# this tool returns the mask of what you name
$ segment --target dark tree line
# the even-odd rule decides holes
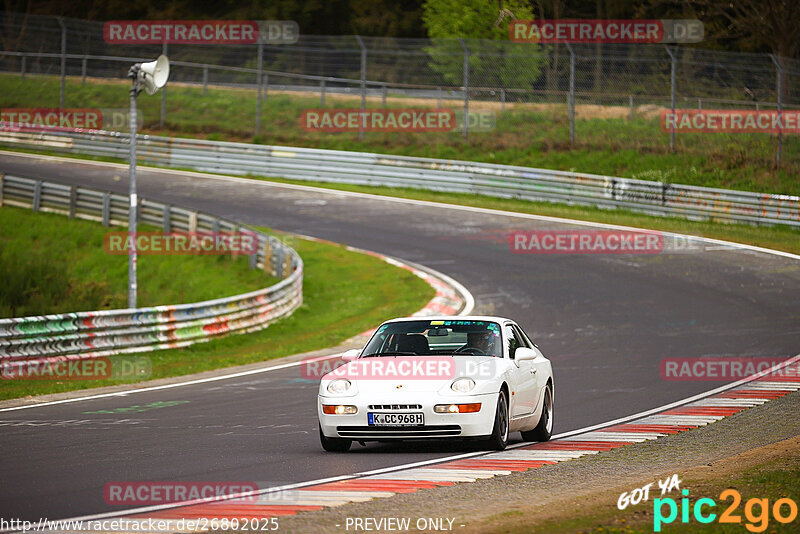
[[[429,32],[424,22],[425,6],[458,5],[458,0],[207,0],[201,3],[189,0],[4,0],[4,10],[26,13],[56,15],[90,20],[133,19],[285,19],[297,21],[303,33],[321,35],[354,34],[393,37],[427,37]],[[505,0],[485,0],[493,12],[486,24],[491,24],[508,15],[508,4],[526,4],[536,18],[599,18],[604,19],[627,18],[697,18],[705,23],[707,40],[697,46],[734,51],[769,52],[792,58],[800,58],[800,0],[525,0],[521,2]]]

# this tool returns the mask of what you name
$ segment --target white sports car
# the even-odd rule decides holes
[[[381,324],[363,350],[349,351],[342,356],[343,364],[321,378],[318,396],[319,433],[322,446],[327,451],[347,451],[353,442],[452,438],[485,440],[491,449],[502,450],[507,446],[510,431],[520,431],[525,441],[547,441],[552,434],[554,386],[550,362],[515,322],[505,318],[476,316],[462,317],[445,316],[424,318],[414,317],[394,319]]]

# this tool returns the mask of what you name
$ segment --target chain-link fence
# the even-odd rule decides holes
[[[169,81],[203,86],[235,86],[255,89],[258,105],[253,127],[256,134],[260,132],[261,101],[274,89],[318,94],[323,107],[328,96],[346,94],[360,96],[362,109],[375,100],[386,106],[387,98],[412,97],[462,107],[489,105],[501,112],[512,111],[518,104],[539,104],[569,120],[571,143],[576,139],[576,117],[591,116],[589,108],[602,106],[596,116],[628,118],[673,107],[703,109],[800,109],[800,61],[766,54],[747,54],[651,44],[538,44],[472,39],[407,39],[352,36],[303,36],[293,45],[250,44],[246,45],[131,45],[109,44],[103,39],[103,23],[71,19],[4,12],[0,16],[0,72],[28,75],[57,75],[62,77],[60,103],[64,107],[65,77],[96,78],[124,78],[132,62],[150,60],[165,52],[173,65]],[[163,128],[167,110],[168,90],[162,92],[160,124]],[[777,158],[780,162],[781,133],[777,134]],[[664,134],[672,149],[675,136]],[[464,121],[463,136],[468,134],[468,121]]]

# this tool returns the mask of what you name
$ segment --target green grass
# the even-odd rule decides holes
[[[422,280],[408,271],[394,267],[375,257],[348,251],[342,246],[283,237],[299,253],[305,262],[304,303],[294,314],[256,333],[230,336],[194,345],[185,349],[173,349],[144,353],[138,357],[149,358],[153,378],[170,377],[267,360],[335,345],[392,317],[411,314],[424,306],[434,295],[433,289]],[[113,380],[83,381],[22,381],[0,380],[0,400],[116,384],[122,382]]]
[[[642,113],[631,121],[626,118],[602,118],[602,113],[578,108],[575,146],[569,144],[569,127],[563,107],[556,104],[536,107],[519,104],[498,117],[496,130],[486,133],[475,133],[465,142],[459,133],[367,133],[364,141],[359,141],[356,133],[331,133],[308,132],[300,127],[299,118],[303,109],[319,107],[319,97],[270,92],[262,107],[262,134],[254,136],[256,102],[254,90],[209,87],[206,97],[199,88],[173,83],[168,89],[166,124],[161,130],[158,123],[161,98],[144,95],[137,101],[144,118],[144,133],[272,144],[374,152],[519,165],[667,181],[673,183],[688,184],[787,194],[800,194],[800,135],[784,135],[783,168],[774,169],[776,136],[765,134],[678,134],[675,153],[669,152],[669,135],[661,130],[657,116]],[[0,94],[4,95],[3,107],[35,107],[58,106],[60,81],[57,77],[29,76],[23,81],[19,76],[4,74],[0,76]],[[128,81],[91,80],[82,86],[79,79],[69,78],[66,87],[66,107],[128,108]],[[325,105],[333,107],[359,107],[358,98],[329,95]],[[436,102],[403,104],[403,98],[390,98],[389,104],[396,107],[433,106]],[[479,109],[489,105],[475,101],[472,108]],[[368,106],[380,106],[379,100],[370,100]],[[458,101],[443,104],[461,108]]]
[[[63,215],[43,213],[12,207],[2,207],[0,213],[0,317],[12,317],[127,307],[128,256],[107,254],[103,247],[104,234],[123,231],[118,228],[106,228],[98,223],[75,219],[70,221]],[[249,269],[247,257],[179,255],[149,255],[138,257],[138,303],[140,307],[201,301],[252,291],[274,284],[278,280],[266,276],[262,271]]]

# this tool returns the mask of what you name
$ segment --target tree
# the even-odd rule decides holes
[[[471,86],[484,86],[496,88],[530,88],[539,77],[543,58],[538,44],[512,43],[508,40],[508,26],[514,19],[529,20],[534,17],[526,2],[519,0],[427,0],[423,6],[423,21],[433,45],[426,49],[431,58],[431,67],[442,75],[445,80],[454,85],[460,85],[463,79],[464,50],[459,39],[463,39],[470,52],[469,63]]]

